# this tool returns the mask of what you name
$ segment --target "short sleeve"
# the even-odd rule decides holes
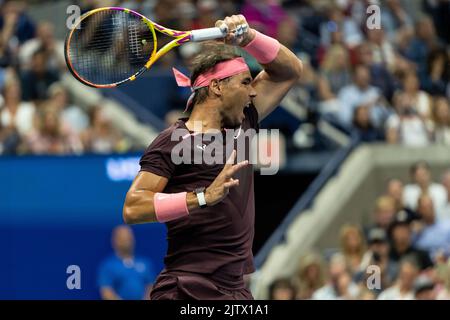
[[[171,135],[170,131],[165,131],[158,135],[155,139],[146,150],[140,160],[140,171],[147,171],[163,177],[170,178],[175,170],[175,165],[171,158],[171,153],[173,146],[178,142],[171,141]]]
[[[98,279],[97,280],[99,288],[106,287],[113,287],[114,281],[113,272],[111,264],[107,262],[103,262],[99,269],[98,275]]]

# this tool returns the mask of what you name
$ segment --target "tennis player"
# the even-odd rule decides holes
[[[258,129],[258,122],[272,112],[302,74],[302,62],[290,51],[276,40],[249,27],[244,16],[235,15],[216,22],[216,27],[227,27],[229,31],[225,41],[208,42],[195,59],[190,79],[174,69],[177,82],[180,86],[190,86],[193,92],[186,107],[192,109],[189,118],[181,119],[158,136],[146,150],[140,161],[141,169],[128,191],[123,210],[124,221],[129,224],[152,222],[166,223],[167,229],[168,249],[164,261],[166,266],[159,275],[150,294],[150,299],[219,299],[224,300],[241,299],[254,299],[245,285],[243,275],[254,272],[252,249],[254,230],[254,198],[253,171],[248,159],[249,142],[245,144],[245,151],[236,149],[240,137],[245,137],[245,131]],[[239,133],[233,135],[234,139],[222,139],[223,147],[219,158],[223,160],[212,164],[205,163],[190,163],[174,161],[174,149],[178,148],[181,140],[188,141],[192,155],[205,152],[211,142],[205,138],[201,144],[195,143],[197,135],[205,135],[214,130],[221,132],[224,138],[229,129]],[[240,46],[257,60],[264,68],[253,80],[245,61],[235,53],[234,46]],[[186,132],[182,139],[173,139],[177,131]],[[244,161],[237,162],[242,152]]]

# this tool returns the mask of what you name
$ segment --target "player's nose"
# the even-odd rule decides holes
[[[252,99],[253,98],[257,96],[257,93],[255,89],[251,86],[248,87],[250,87],[249,91],[249,95]]]

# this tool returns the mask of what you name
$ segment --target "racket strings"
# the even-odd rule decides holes
[[[153,52],[154,42],[153,33],[140,17],[126,12],[115,10],[104,10],[87,17],[81,21],[79,29],[74,30],[69,46],[69,57],[74,71],[83,79],[94,84],[104,85],[117,83],[127,79],[141,70],[150,57]]]

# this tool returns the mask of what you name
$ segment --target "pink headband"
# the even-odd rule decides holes
[[[174,68],[172,68],[178,86],[183,87],[190,87],[193,92],[189,98],[187,104],[185,111],[189,108],[193,98],[195,90],[204,87],[208,86],[213,79],[221,80],[223,79],[249,70],[249,69],[243,57],[240,57],[224,61],[217,64],[209,70],[199,75],[192,86],[190,78],[185,75],[178,70]]]

